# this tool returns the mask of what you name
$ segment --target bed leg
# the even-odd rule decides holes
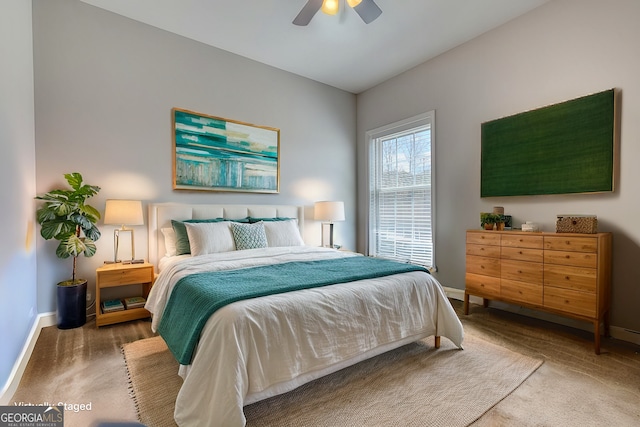
[[[440,348],[441,342],[441,337],[436,335],[434,344],[436,349]]]

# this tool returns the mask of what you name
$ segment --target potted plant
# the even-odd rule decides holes
[[[71,278],[57,284],[57,315],[58,329],[69,329],[81,326],[86,322],[86,299],[87,279],[76,278],[76,267],[77,257],[82,254],[87,257],[93,256],[96,251],[95,241],[99,239],[101,234],[95,224],[101,218],[98,210],[85,203],[87,199],[98,193],[101,187],[84,184],[80,173],[75,172],[63,175],[72,189],[53,190],[35,198],[45,202],[36,212],[37,221],[41,226],[40,233],[45,240],[54,239],[59,241],[56,251],[57,257],[63,259],[73,257],[73,265]]]
[[[505,226],[506,219],[504,215],[500,214],[497,214],[496,225],[496,230],[500,230],[498,231],[504,230]]]
[[[498,221],[500,215],[491,213],[483,212],[480,215],[481,228],[482,227],[486,230],[493,230],[494,226]]]

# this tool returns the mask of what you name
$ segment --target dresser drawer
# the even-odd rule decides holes
[[[543,253],[543,249],[532,249],[513,247],[504,247],[504,245],[501,249],[501,255],[502,259],[509,260],[513,260],[533,262],[542,263],[544,259]]]
[[[597,268],[597,254],[589,252],[556,251],[549,250],[544,252],[544,263],[549,264],[566,265],[571,266],[593,268]]]
[[[467,256],[466,263],[466,272],[476,274],[491,276],[499,278],[500,276],[500,258],[494,258],[475,256]]]
[[[513,301],[539,306],[542,306],[543,302],[543,289],[542,285],[533,285],[533,284],[516,281],[502,279],[500,286],[501,297]]]
[[[597,253],[598,243],[597,238],[593,237],[556,236],[544,236],[544,249],[546,250],[569,251]]]
[[[501,233],[483,232],[467,232],[467,243],[485,245],[490,245],[499,246],[501,241]]]
[[[596,318],[596,298],[595,293],[588,293],[567,289],[545,286],[544,291],[544,307],[591,318]]]
[[[544,285],[548,286],[587,292],[595,294],[597,281],[597,269],[550,265],[544,265]]]
[[[473,244],[466,244],[466,255],[479,256],[495,258],[500,258],[501,250],[500,246],[496,246]]]
[[[466,273],[465,277],[466,289],[467,292],[475,295],[499,297],[500,295],[500,278],[481,275],[470,273]]]
[[[513,235],[505,234],[502,236],[501,243],[502,247],[514,247],[536,249],[543,249],[543,236],[539,235],[531,235],[515,234]]]
[[[504,279],[530,283],[537,285],[543,285],[543,264],[521,261],[517,261],[503,260],[501,267],[501,278]]]

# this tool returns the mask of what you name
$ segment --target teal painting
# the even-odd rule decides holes
[[[279,192],[279,129],[263,126],[259,126],[175,108],[172,110],[173,124],[174,156],[174,189],[183,190],[231,191],[273,193]]]

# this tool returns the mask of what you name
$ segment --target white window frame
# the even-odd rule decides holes
[[[435,234],[436,215],[435,214],[435,189],[436,191],[435,172],[435,109],[428,112],[403,120],[365,132],[368,154],[367,195],[368,201],[367,205],[368,213],[367,241],[368,255],[373,256],[377,256],[376,241],[375,242],[376,225],[374,208],[372,206],[372,178],[373,158],[375,151],[372,146],[377,141],[413,130],[417,130],[422,127],[430,126],[431,164],[431,198],[430,202],[431,216],[431,262],[425,266],[432,271],[436,271]]]

